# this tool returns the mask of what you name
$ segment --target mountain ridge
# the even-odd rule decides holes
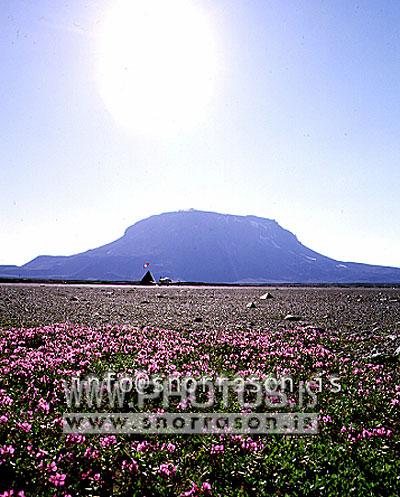
[[[96,248],[70,256],[56,256],[40,255],[22,266],[0,266],[0,277],[44,279],[99,280],[111,281],[124,280],[138,281],[144,274],[143,262],[149,261],[151,270],[156,277],[165,276],[175,280],[214,283],[400,283],[400,268],[338,261],[318,253],[303,245],[293,233],[280,226],[276,220],[252,215],[243,216],[190,209],[186,211],[176,211],[154,215],[139,221],[128,227],[120,238]]]

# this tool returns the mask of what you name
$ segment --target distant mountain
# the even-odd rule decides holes
[[[150,261],[150,268],[156,278],[164,276],[175,280],[201,282],[261,283],[265,282],[310,283],[400,283],[400,269],[349,262],[341,262],[324,256],[302,245],[294,234],[284,229],[274,220],[251,216],[241,216],[191,210],[155,215],[136,223],[127,229],[122,237],[106,245],[71,256],[40,256],[22,266],[0,266],[0,277],[19,277],[30,278],[94,280],[139,280],[144,274],[143,262]]]

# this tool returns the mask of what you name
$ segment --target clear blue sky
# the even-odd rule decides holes
[[[102,0],[96,2],[45,0],[27,1],[1,1],[0,20],[0,264],[21,264],[40,254],[66,255],[89,249],[119,237],[127,226],[146,216],[172,210],[192,208],[273,218],[311,248],[336,259],[400,266],[400,1],[193,0],[210,23],[219,66],[204,120],[176,134],[142,133],[125,128],[103,101],[96,65],[99,49],[98,32],[110,10],[109,2]]]

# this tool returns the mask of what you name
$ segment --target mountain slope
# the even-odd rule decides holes
[[[121,238],[104,246],[79,254],[70,256],[40,256],[20,267],[0,267],[0,276],[40,278],[123,280],[139,280],[144,273],[143,266],[144,261],[150,261],[150,268],[156,277],[167,276],[175,280],[213,282],[292,282],[307,283],[336,282],[391,283],[400,282],[400,269],[336,261],[315,252],[301,244],[295,235],[284,229],[276,221],[252,216],[238,216],[191,210],[160,214],[140,221],[127,229]]]

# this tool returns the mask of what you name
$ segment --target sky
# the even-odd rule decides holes
[[[162,14],[153,0],[144,13],[144,0],[127,0],[86,2],[82,0],[0,0],[0,264],[23,264],[40,254],[69,255],[118,239],[127,227],[151,214],[191,208],[234,214],[250,214],[277,220],[280,225],[296,234],[301,242],[314,250],[338,260],[400,266],[400,1],[180,0],[163,0]]]

